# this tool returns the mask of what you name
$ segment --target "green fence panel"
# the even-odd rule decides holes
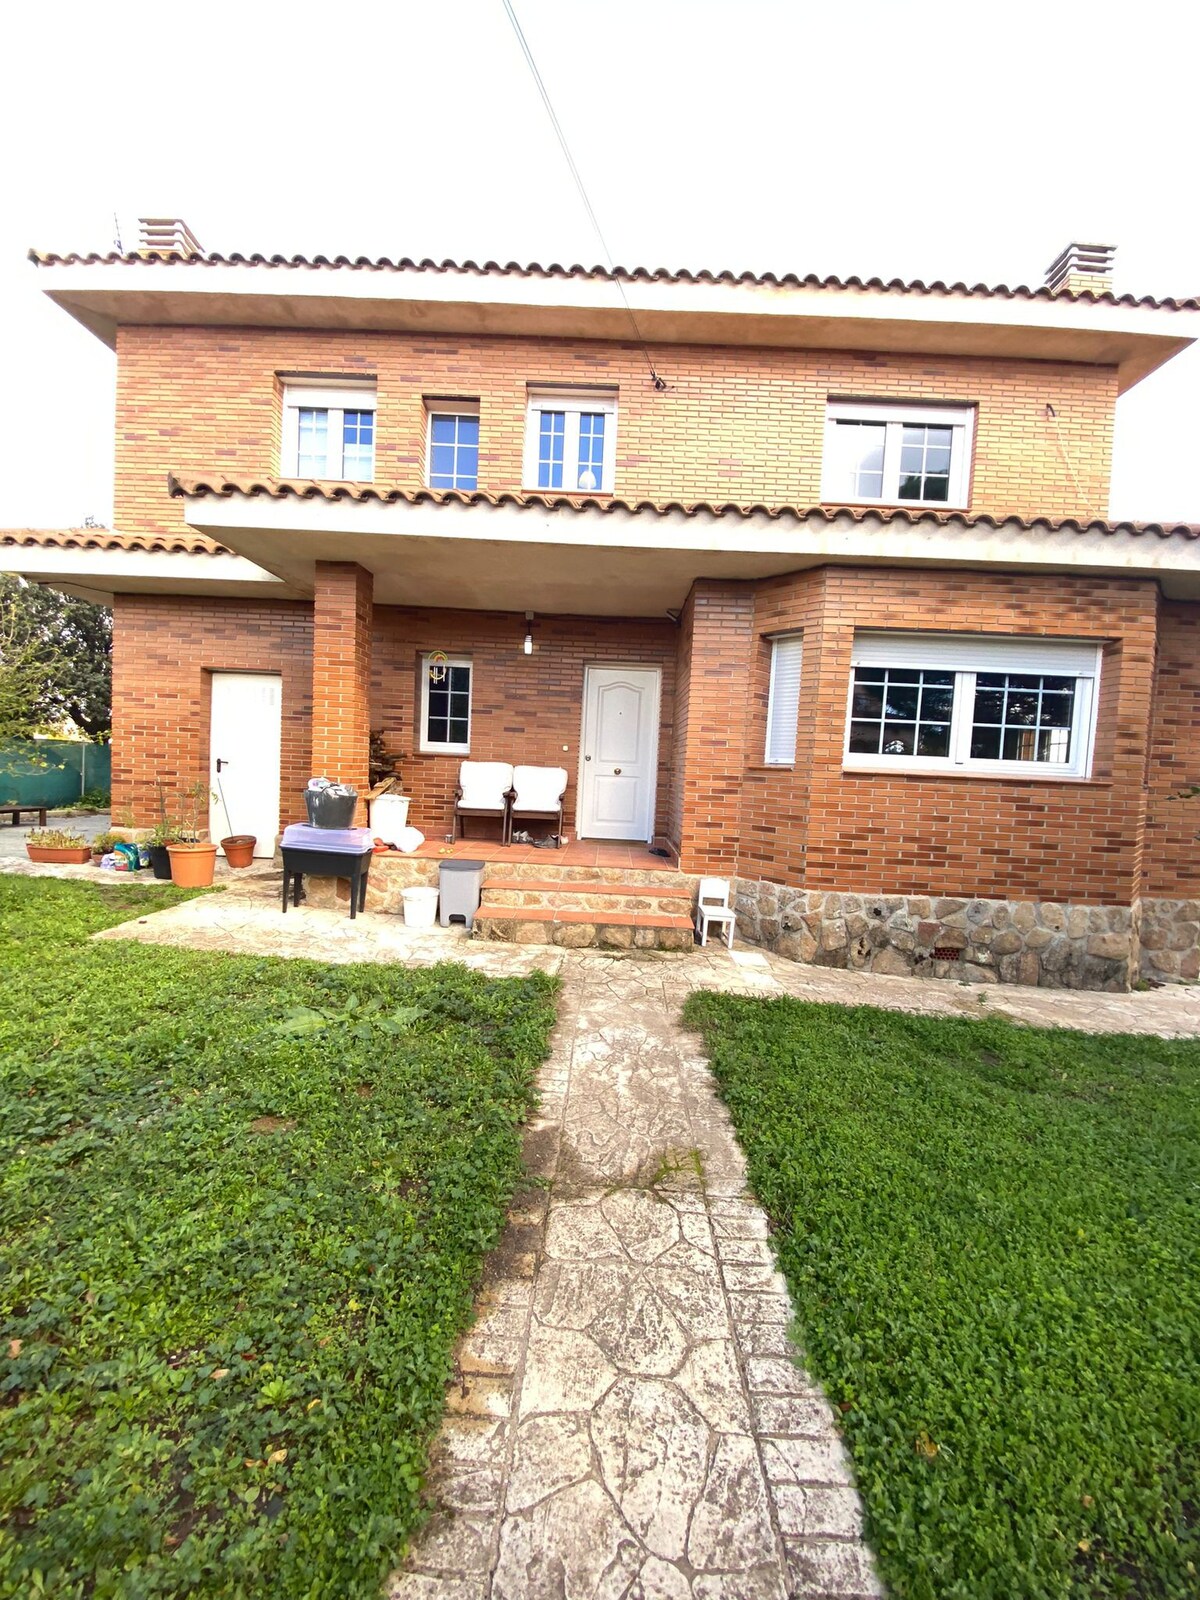
[[[88,790],[109,789],[111,784],[111,746],[73,741],[11,741],[0,746],[0,807],[53,808],[70,805]]]

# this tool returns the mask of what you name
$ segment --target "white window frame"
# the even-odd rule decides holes
[[[523,470],[524,485],[527,490],[540,493],[585,494],[610,494],[614,492],[617,395],[610,391],[560,390],[531,387],[528,393]],[[565,413],[564,434],[563,485],[561,489],[543,489],[538,486],[540,427],[541,414],[548,411]],[[606,417],[601,482],[598,488],[585,490],[578,487],[580,418],[582,413],[600,413]]]
[[[425,438],[425,459],[424,482],[427,487],[432,487],[432,424],[435,416],[470,416],[478,419],[480,415],[480,404],[479,400],[459,399],[444,399],[436,397],[425,397],[424,402],[426,415]],[[479,486],[480,478],[477,461],[476,490]],[[461,492],[475,492],[472,490],[462,490]]]
[[[826,410],[825,443],[822,500],[828,504],[881,505],[939,510],[965,509],[969,504],[975,412],[974,407],[937,407],[905,402],[871,403],[829,401]],[[899,496],[902,431],[906,424],[914,426],[939,426],[952,428],[950,483],[946,501],[902,500]],[[835,457],[834,435],[838,423],[848,421],[886,424],[883,482],[883,493],[878,497],[845,496],[831,479]]]
[[[348,380],[315,384],[284,381],[281,441],[281,477],[296,478],[298,474],[299,434],[299,413],[301,409],[320,409],[328,412],[327,437],[338,444],[337,472],[328,471],[320,476],[325,481],[374,481],[374,467],[378,453],[378,429],[376,423],[372,453],[372,474],[371,478],[351,479],[344,476],[342,450],[345,410],[377,412],[377,387],[374,380]],[[327,455],[326,466],[331,464]]]
[[[448,657],[442,665],[448,667],[466,667],[470,672],[468,695],[468,737],[465,743],[441,742],[431,741],[428,737],[428,716],[430,683],[429,666],[431,655],[436,652],[428,652],[421,655],[422,686],[420,706],[420,721],[418,733],[418,748],[421,753],[453,755],[469,755],[473,716],[474,681],[474,665],[472,657],[462,656]]]
[[[803,637],[800,632],[772,636],[764,758],[765,766],[794,767],[798,734],[798,719],[802,686]],[[794,704],[789,699],[780,704],[778,692],[778,668],[780,660],[780,646],[794,645],[796,650],[795,676],[796,680],[796,691]],[[778,735],[783,735],[783,744],[790,744],[790,754],[785,756],[774,752]],[[781,716],[787,716],[788,722],[786,727],[776,725]]]
[[[1093,641],[981,635],[952,635],[864,632],[855,635],[847,695],[843,759],[845,769],[1021,778],[1033,781],[1060,779],[1080,781],[1090,778],[1094,753],[1102,648]],[[977,674],[987,672],[1070,677],[1076,680],[1071,738],[1072,760],[1062,763],[978,759],[970,756]],[[955,674],[949,754],[943,757],[852,752],[850,748],[855,668],[861,666],[890,666]]]

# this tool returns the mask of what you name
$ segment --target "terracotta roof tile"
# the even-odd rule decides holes
[[[630,283],[717,284],[867,291],[925,296],[984,297],[1014,300],[1071,300],[1090,303],[1173,310],[1200,310],[1200,298],[1161,298],[1089,291],[1074,293],[1016,285],[893,279],[809,275],[637,267],[633,268],[573,265],[464,260],[369,257],[207,253],[195,256],[172,251],[60,253],[29,250],[29,259],[39,266],[128,264],[148,266],[171,265],[192,268],[251,265],[290,271],[335,270],[358,272],[408,272],[552,279],[600,279]]]
[[[155,535],[122,534],[105,529],[14,529],[0,530],[0,546],[33,548],[40,547],[64,549],[202,554],[230,554],[225,547],[210,539],[191,533]]]
[[[744,518],[754,515],[798,521],[819,518],[829,522],[848,516],[860,521],[870,518],[910,525],[929,524],[952,526],[1061,530],[1135,536],[1200,538],[1200,523],[1082,521],[1074,518],[1032,518],[897,508],[804,506],[786,504],[669,500],[630,500],[615,496],[572,495],[537,492],[502,492],[389,488],[372,484],[258,477],[235,479],[220,475],[171,475],[167,487],[172,496],[192,499],[230,496],[364,501],[440,505],[453,504],[528,507],[562,511],[694,516],[701,513],[717,517]]]

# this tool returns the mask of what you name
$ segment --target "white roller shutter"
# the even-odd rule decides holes
[[[778,637],[772,641],[772,650],[765,760],[767,764],[791,765],[795,761],[802,658],[802,639],[800,635]]]
[[[1096,676],[1101,646],[1089,641],[960,634],[893,633],[856,633],[852,659],[854,666],[922,667],[957,672],[1004,672],[1055,674],[1078,677]]]

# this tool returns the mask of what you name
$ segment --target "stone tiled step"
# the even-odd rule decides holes
[[[483,887],[483,902],[487,907],[565,909],[584,910],[598,914],[614,911],[686,916],[691,913],[693,892],[689,885],[627,882],[579,881],[558,878],[542,879],[520,879],[497,877],[486,880]]]
[[[694,893],[697,876],[683,873],[664,862],[663,868],[566,865],[559,862],[556,851],[546,851],[544,859],[532,863],[512,862],[489,862],[489,868],[495,878],[511,882],[519,880],[523,885],[531,881],[581,885],[611,884],[685,888]]]
[[[633,912],[607,908],[596,910],[578,907],[484,906],[474,916],[474,937],[498,942],[557,945],[572,948],[587,947],[686,950],[693,945],[693,926],[689,916],[652,912]]]

